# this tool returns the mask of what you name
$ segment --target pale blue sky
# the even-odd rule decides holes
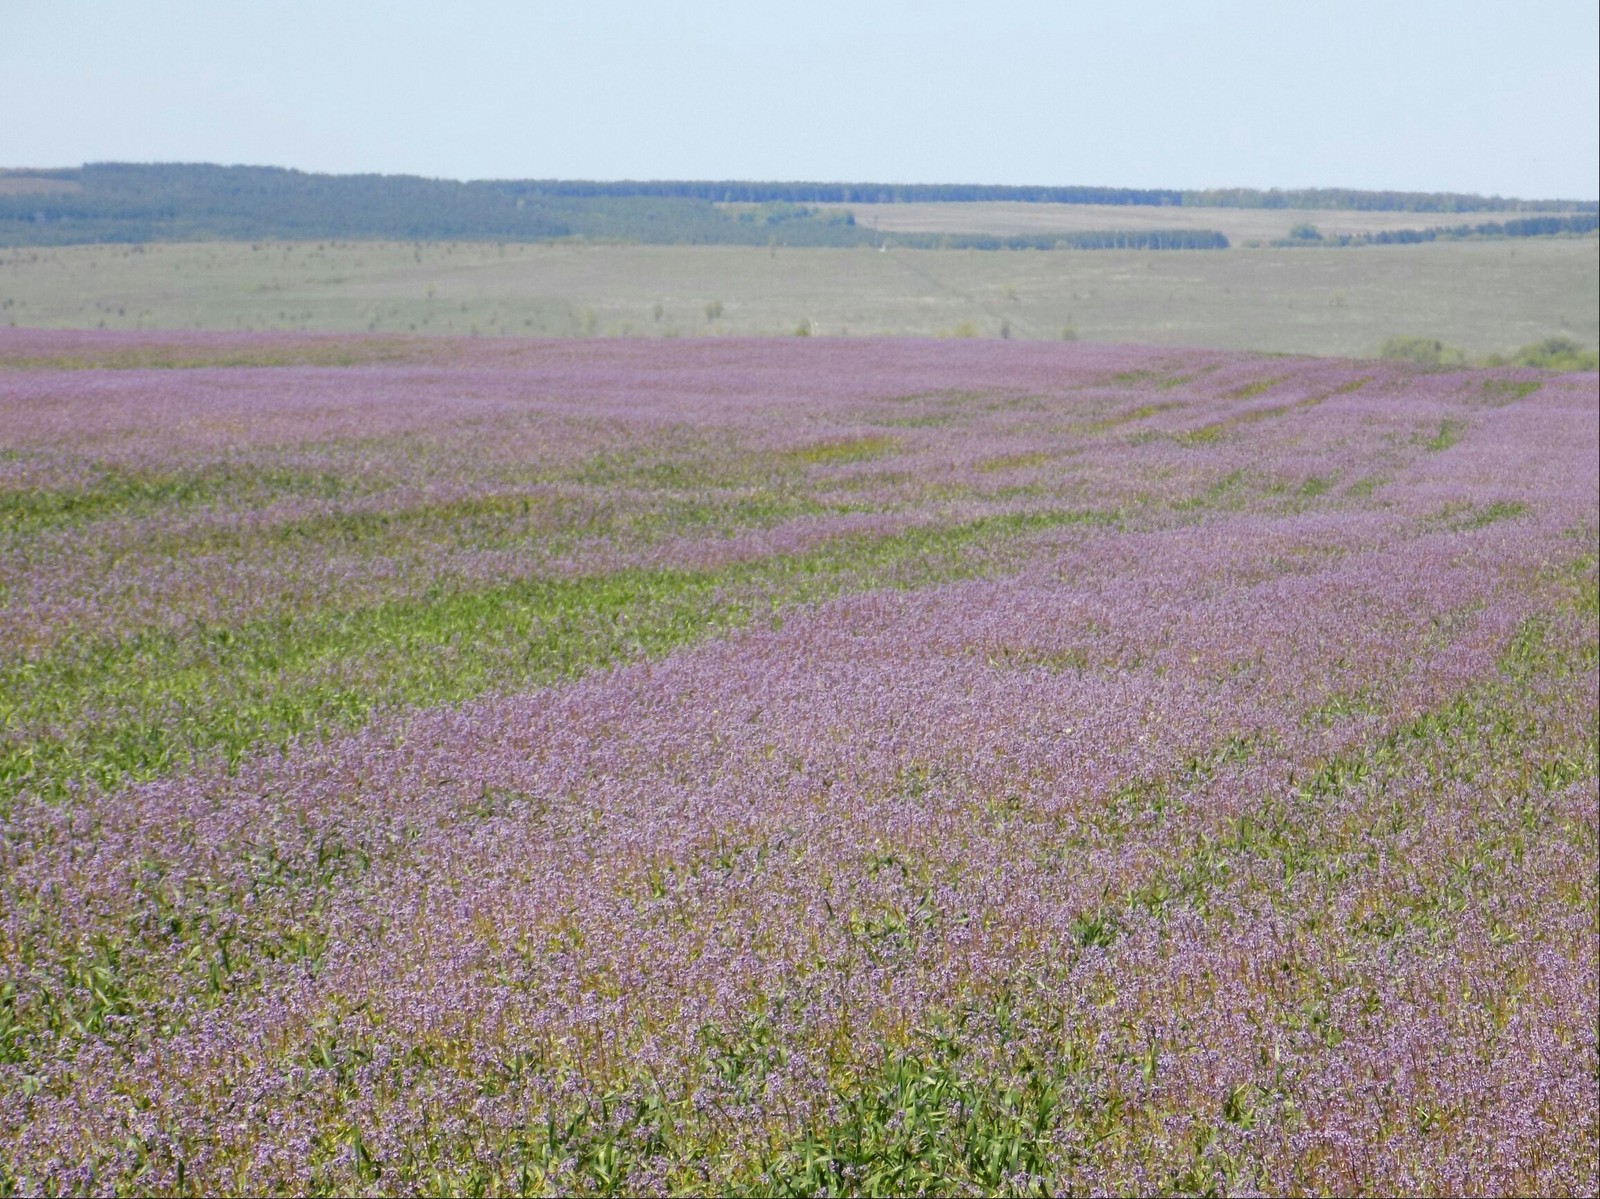
[[[535,0],[269,0],[0,0],[0,166],[43,166],[107,160],[275,164],[329,172],[379,171],[452,177],[727,178],[1175,186],[1344,186],[1596,198],[1599,158],[1596,0],[1344,0],[1103,0],[1099,3],[909,2]]]

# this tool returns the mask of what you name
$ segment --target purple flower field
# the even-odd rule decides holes
[[[0,331],[0,1193],[717,1194],[1098,1193],[1591,1194],[1600,1189],[1599,394],[1596,377],[1079,344],[839,339],[521,342]]]

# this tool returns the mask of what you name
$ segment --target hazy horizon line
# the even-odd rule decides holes
[[[279,163],[168,159],[98,159],[71,165],[2,165],[0,174],[21,175],[83,170],[95,166],[185,167],[204,166],[227,168],[277,170],[311,176],[413,179],[464,184],[516,182],[631,184],[719,183],[861,187],[978,187],[1023,190],[1043,188],[1086,188],[1129,191],[1217,192],[1237,191],[1252,192],[1339,191],[1374,194],[1458,196],[1519,202],[1600,203],[1600,193],[1583,196],[1542,196],[1442,189],[1356,187],[1337,184],[1276,184],[1268,186],[1241,184],[1210,186],[1139,186],[1102,182],[1037,182],[1017,184],[951,179],[843,179],[717,176],[584,176],[492,175],[470,177],[402,171],[316,170]],[[862,199],[849,202],[873,203],[877,201]],[[952,200],[947,203],[977,202]]]

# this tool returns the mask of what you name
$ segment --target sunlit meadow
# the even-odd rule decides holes
[[[831,339],[535,342],[0,331],[0,1193],[1594,1193],[1600,1186],[1600,826],[1597,780],[1597,377],[1077,344]]]

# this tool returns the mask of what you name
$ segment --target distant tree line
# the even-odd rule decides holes
[[[858,225],[849,213],[825,211],[753,186],[744,193],[691,194],[710,185],[682,185],[684,192],[628,190],[626,185],[562,185],[566,190],[535,184],[444,181],[405,176],[321,175],[275,168],[168,165],[94,164],[76,170],[39,173],[75,188],[58,192],[0,193],[0,245],[32,245],[212,240],[469,240],[540,241],[572,239],[658,244],[741,244],[801,247],[878,245],[879,235]],[[1177,230],[1130,232],[1113,231],[1021,237],[897,235],[896,245],[982,249],[1129,248],[1156,249],[1223,248],[1227,239],[1208,231]],[[745,207],[723,207],[724,194]]]
[[[1527,200],[1456,193],[1431,193],[1345,189],[1263,189],[1240,188],[1195,190],[1118,188],[1087,186],[1043,186],[715,181],[577,181],[547,180],[496,184],[522,193],[555,196],[654,196],[704,199],[722,203],[878,204],[883,203],[1000,201],[1102,205],[1437,212],[1510,211],[1549,212],[1595,211],[1600,205],[1593,201]]]
[[[1391,207],[1452,203],[1460,209],[1521,203],[1495,199],[1333,191],[1192,193],[1129,189],[794,183],[511,181],[460,182],[407,176],[323,175],[283,169],[192,164],[92,164],[78,169],[30,173],[66,185],[58,191],[0,189],[0,246],[214,240],[404,240],[541,241],[571,239],[658,244],[741,244],[803,247],[876,245],[879,237],[845,213],[818,210],[818,204],[999,199],[1150,206],[1188,206],[1201,196],[1215,203],[1273,205],[1323,200],[1326,207],[1379,207],[1359,200],[1375,196]],[[987,249],[1225,249],[1228,240],[1214,231],[1168,230],[1133,232],[1112,230],[1022,237],[895,235],[895,245]],[[1595,213],[1594,204],[1552,210]]]
[[[996,185],[711,181],[580,181],[544,180],[495,184],[521,193],[555,196],[648,196],[702,199],[722,203],[875,204],[922,202],[962,202],[1000,200],[1027,202],[1151,206],[1180,206],[1184,195],[1176,190],[1072,186],[1000,186]]]
[[[1192,207],[1219,207],[1265,209],[1300,209],[1458,213],[1486,211],[1559,212],[1600,212],[1600,201],[1533,200],[1455,193],[1431,193],[1342,189],[1273,189],[1267,190],[1236,188],[1187,191],[1182,193],[1182,205]]]
[[[170,240],[345,239],[541,241],[577,237],[605,240],[702,243],[741,241],[765,245],[773,231],[735,222],[709,201],[631,196],[529,200],[490,185],[397,176],[332,176],[269,168],[180,165],[147,166],[99,164],[53,175],[82,189],[71,193],[0,195],[0,243],[52,244]],[[851,244],[859,238],[818,222],[816,229],[784,229],[780,239],[797,244]]]
[[[1580,236],[1595,232],[1600,226],[1600,213],[1582,213],[1568,216],[1541,216],[1511,219],[1507,221],[1382,231],[1354,234],[1321,234],[1314,226],[1304,223],[1295,226],[1288,238],[1273,244],[1286,246],[1310,245],[1337,246],[1417,244],[1443,240],[1518,238],[1558,236]]]

